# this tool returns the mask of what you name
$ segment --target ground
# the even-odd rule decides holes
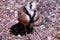
[[[40,19],[35,24],[37,24],[37,25],[34,26],[34,29],[35,31],[33,32],[33,34],[27,34],[27,36],[20,36],[20,35],[19,36],[16,36],[9,33],[10,28],[12,25],[16,24],[18,21],[17,22],[18,12],[20,9],[25,3],[27,3],[29,0],[28,1],[27,0],[25,1],[25,0],[0,0],[0,40],[29,40],[30,39],[30,40],[60,40],[60,0],[38,0],[39,6],[38,6],[38,9],[40,11]],[[34,0],[35,1],[35,0]],[[39,24],[39,25],[38,24]]]

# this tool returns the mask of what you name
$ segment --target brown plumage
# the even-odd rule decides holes
[[[18,15],[18,21],[23,24],[26,25],[30,22],[28,20],[27,22],[26,15],[27,15],[23,10],[23,8],[21,8],[21,10]],[[33,23],[37,21],[38,20],[40,16],[40,12],[37,10],[36,9],[36,14],[33,20]]]
[[[36,5],[37,6],[35,2],[28,2],[27,5],[21,8],[18,13],[18,21],[20,21],[16,24],[12,26],[10,32],[11,30],[11,34],[17,35],[20,34],[22,35],[26,35],[26,32],[28,34],[32,32],[33,31],[33,27],[30,27],[30,24],[32,24],[38,20],[40,16],[40,12],[36,9]]]

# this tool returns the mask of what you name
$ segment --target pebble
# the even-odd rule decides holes
[[[15,17],[18,17],[18,12],[17,11],[13,12],[15,13]]]
[[[11,9],[10,12],[14,12],[15,11]]]
[[[47,36],[47,40],[52,40],[50,35],[48,38]]]
[[[60,25],[58,25],[58,24],[60,24],[60,22],[58,20],[60,20],[60,18],[57,19],[58,15],[60,16],[60,4],[59,3],[60,1],[58,0],[56,1],[56,0],[39,0],[41,2],[39,3],[40,5],[39,6],[40,7],[40,10],[42,13],[41,15],[43,19],[42,19],[43,20],[42,22],[47,24],[46,25],[43,24],[43,25],[40,25],[39,28],[36,28],[36,30],[40,30],[37,33],[40,33],[40,35],[41,37],[39,38],[38,34],[32,35],[32,37],[31,37],[32,39],[31,40],[40,40],[43,39],[43,40],[46,40],[44,38],[47,37],[47,40],[60,40],[59,38],[60,38],[60,36],[56,34],[58,34],[58,32],[60,33],[59,31],[56,31],[54,27],[56,26],[57,27],[60,28]],[[15,23],[18,23],[18,21],[16,20],[18,16],[18,11],[20,10],[18,8],[21,8],[23,3],[24,4],[26,0],[0,0],[0,25],[2,25],[2,26],[0,26],[2,28],[0,30],[1,33],[3,33],[0,35],[0,40],[1,40],[1,38],[4,38],[2,40],[20,40],[21,39],[21,40],[26,40],[27,38],[26,37],[23,37],[22,39],[20,35],[16,36],[16,37],[18,37],[18,38],[15,38],[15,36],[13,37],[13,35],[10,35],[11,37],[9,37],[9,32],[8,31],[10,31],[8,30],[8,27],[10,28],[11,26],[14,25]],[[43,22],[44,20],[47,20],[43,18],[47,17],[50,21],[52,21],[52,22],[49,22],[49,21]],[[55,26],[54,27],[52,26],[52,28],[50,28],[53,23]],[[49,28],[48,28],[48,31],[46,25],[50,25],[48,26]],[[58,22],[56,23],[57,24],[57,26],[55,25],[55,22]],[[54,39],[54,37],[59,37]],[[16,1],[18,1],[17,3]],[[6,13],[4,13],[5,11]],[[55,31],[53,31],[54,29]],[[53,34],[53,36],[51,34]],[[55,9],[55,8],[57,8]],[[56,10],[54,11],[54,10]],[[55,14],[55,13],[57,13]],[[38,24],[38,22],[37,23]],[[45,29],[43,30],[43,29]],[[4,32],[4,31],[6,31]],[[48,36],[48,35],[50,35]],[[6,38],[6,37],[8,37]],[[38,39],[37,38],[38,37]],[[31,0],[30,0],[31,1]],[[21,2],[20,2],[21,1]],[[24,3],[23,2],[24,2]],[[54,10],[53,9],[54,9]],[[18,10],[18,11],[17,10]],[[1,14],[2,14],[2,15]],[[57,16],[56,15],[57,15]],[[10,21],[9,21],[10,20]],[[6,25],[7,25],[7,26]],[[46,29],[45,28],[46,28]],[[50,28],[50,29],[49,29]],[[8,39],[7,39],[8,38]],[[20,39],[19,38],[20,38]]]

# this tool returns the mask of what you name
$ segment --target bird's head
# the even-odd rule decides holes
[[[36,10],[37,6],[37,2],[35,1],[30,1],[32,2],[28,2],[26,6],[26,8],[32,10]]]

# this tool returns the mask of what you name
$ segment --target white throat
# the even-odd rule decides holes
[[[25,7],[31,16],[32,17],[34,13],[34,11],[33,10],[29,10],[31,9],[27,6],[25,6]]]
[[[34,11],[30,10],[31,9],[27,6],[25,6],[25,7],[31,16],[31,18],[34,14]],[[26,19],[29,23],[30,19],[29,15],[26,15]]]
[[[29,3],[25,6],[26,10],[29,12],[30,15],[31,15],[31,17],[33,17],[35,8],[36,9],[36,3],[35,2],[32,2],[32,4]],[[30,21],[30,16],[29,15],[26,15],[26,19],[28,22]],[[30,5],[32,5],[32,8],[30,10]],[[36,17],[36,14],[35,14]],[[31,10],[32,9],[32,10]],[[35,18],[35,17],[34,17]]]

